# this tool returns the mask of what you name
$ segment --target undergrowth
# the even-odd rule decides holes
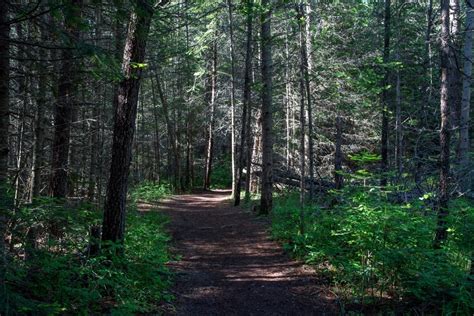
[[[433,307],[444,314],[463,315],[472,315],[474,306],[473,287],[474,280],[469,279],[470,264],[474,250],[474,208],[472,203],[462,199],[453,200],[450,205],[449,228],[449,239],[440,250],[433,250],[433,241],[436,224],[436,213],[424,198],[402,204],[391,202],[386,192],[374,188],[353,186],[349,189],[327,195],[327,199],[306,207],[302,213],[296,191],[285,194],[277,198],[272,216],[272,232],[274,237],[284,242],[285,248],[298,257],[313,265],[322,273],[332,280],[339,295],[349,302],[367,305],[387,299],[393,302],[414,301]]]
[[[173,299],[168,290],[171,283],[171,275],[165,263],[169,261],[168,243],[169,238],[162,227],[168,220],[157,212],[138,212],[133,203],[128,207],[124,257],[107,257],[100,254],[92,255],[90,246],[93,239],[90,232],[91,227],[101,223],[102,215],[90,205],[85,203],[65,206],[65,202],[49,198],[42,198],[16,211],[10,224],[10,233],[12,238],[7,275],[7,287],[8,293],[6,315],[62,315],[67,314],[88,315],[93,314],[132,315],[139,313],[158,312],[160,304]],[[132,193],[133,198],[154,200],[167,194],[166,189],[154,187],[150,184],[146,184]]]

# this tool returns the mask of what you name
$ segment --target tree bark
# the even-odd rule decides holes
[[[238,168],[236,188],[234,196],[234,205],[237,206],[240,204],[240,199],[244,164],[245,152],[249,152],[251,150],[247,142],[247,148],[245,148],[245,144],[248,138],[247,135],[250,131],[247,126],[248,116],[250,116],[250,111],[249,111],[251,100],[251,78],[252,56],[252,21],[253,17],[252,13],[253,9],[253,0],[246,0],[247,11],[246,24],[247,29],[246,34],[246,55],[245,64],[244,87],[242,120],[240,143],[238,163]],[[250,174],[250,169],[247,167],[247,173]]]
[[[343,175],[341,174],[342,170],[342,161],[343,159],[341,147],[342,147],[342,119],[339,115],[336,118],[336,133],[335,152],[334,167],[335,171],[334,175],[335,181],[335,188],[338,190],[342,189],[343,185]]]
[[[300,180],[300,206],[302,210],[304,208],[305,200],[305,171],[306,163],[305,165],[306,152],[305,148],[306,130],[306,126],[305,107],[306,103],[305,98],[306,91],[305,82],[305,67],[307,67],[305,52],[304,27],[303,21],[304,17],[303,4],[301,1],[296,7],[297,15],[297,22],[299,26],[300,62],[300,72],[299,76],[300,90],[300,137]]]
[[[70,16],[66,15],[64,21],[69,42],[68,47],[62,51],[62,62],[59,79],[58,92],[58,96],[56,102],[54,117],[54,134],[53,147],[52,172],[50,188],[51,196],[58,198],[63,198],[67,196],[68,190],[68,167],[69,153],[73,108],[76,104],[77,80],[77,61],[74,60],[74,50],[70,49],[76,44],[79,34],[79,29],[77,24],[77,20],[81,14],[82,0],[71,0],[71,11]]]
[[[233,13],[233,5],[232,0],[227,0],[228,11],[229,29],[230,46],[231,76],[231,95],[230,99],[231,111],[231,165],[232,171],[232,196],[235,197],[237,181],[236,158],[236,134],[235,111],[235,59],[234,36]]]
[[[124,51],[122,67],[123,77],[118,86],[118,90],[116,94],[112,150],[112,155],[110,169],[110,175],[107,188],[107,195],[104,210],[104,215],[102,227],[102,241],[123,244],[125,229],[126,198],[128,186],[128,177],[132,154],[132,145],[135,126],[140,81],[145,54],[146,43],[153,13],[153,7],[149,0],[137,0],[135,3],[136,7],[130,19]]]
[[[217,74],[217,43],[215,37],[213,40],[211,55],[211,62],[209,75],[208,80],[208,96],[209,116],[210,116],[207,134],[207,143],[205,163],[205,169],[204,184],[203,186],[206,190],[210,188],[211,180],[212,167],[214,146],[214,139],[215,111],[216,88]]]
[[[261,15],[261,69],[263,85],[262,94],[262,175],[260,209],[260,214],[268,214],[272,209],[272,197],[273,181],[272,177],[273,159],[273,138],[272,99],[272,56],[271,33],[272,0],[262,0],[262,5],[263,11]]]
[[[9,4],[5,1],[0,1],[0,135],[3,135],[0,138],[0,312],[5,312],[7,297],[5,281],[6,263],[6,254],[5,243],[6,225],[8,212],[12,205],[12,202],[8,194],[8,157],[9,153],[8,140],[9,114],[9,94],[10,72],[9,50],[10,24],[7,23],[8,19],[8,14]]]
[[[387,176],[386,174],[388,170],[388,131],[389,127],[388,120],[388,92],[387,88],[389,81],[389,72],[387,66],[390,56],[390,48],[391,26],[391,0],[385,0],[384,27],[384,40],[383,55],[384,73],[384,77],[382,82],[383,88],[381,97],[382,113],[382,122],[381,145],[381,172],[382,172],[380,185],[383,187],[387,185]]]
[[[450,91],[451,85],[448,79],[452,78],[449,74],[450,67],[449,66],[451,53],[450,40],[450,27],[449,0],[441,0],[441,65],[440,106],[441,118],[440,141],[440,168],[439,189],[438,212],[438,217],[436,233],[434,243],[434,248],[440,248],[442,242],[447,239],[447,227],[446,218],[449,212],[448,208],[449,198],[449,190],[450,152],[450,110],[451,104]]]
[[[459,176],[459,190],[461,194],[468,194],[471,190],[471,181],[473,174],[471,169],[469,153],[470,147],[469,127],[470,121],[470,112],[471,92],[472,60],[473,56],[472,52],[474,24],[474,0],[469,0],[465,2],[467,3],[466,28],[464,42],[464,72],[460,120],[458,154],[459,168],[458,172]]]

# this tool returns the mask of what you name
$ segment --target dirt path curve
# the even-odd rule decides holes
[[[159,209],[171,217],[169,229],[173,239],[173,245],[177,253],[182,256],[180,260],[170,264],[178,273],[174,291],[176,298],[176,311],[169,313],[175,315],[335,315],[335,303],[325,289],[318,282],[311,270],[288,258],[277,243],[270,240],[263,222],[244,210],[230,206],[228,191],[175,196],[158,204]]]

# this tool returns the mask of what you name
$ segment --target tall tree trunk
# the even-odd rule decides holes
[[[54,134],[53,147],[52,172],[50,188],[51,196],[59,198],[63,198],[67,196],[68,190],[68,167],[71,127],[73,111],[76,102],[77,84],[77,60],[74,60],[74,50],[72,49],[77,43],[79,32],[79,28],[77,21],[81,14],[82,0],[71,0],[71,10],[69,14],[65,16],[65,25],[68,38],[68,47],[62,51],[62,62],[59,79],[58,94],[56,102],[54,117]]]
[[[439,190],[438,213],[438,219],[435,239],[434,242],[434,248],[440,248],[442,242],[447,239],[447,227],[446,218],[448,214],[449,190],[450,153],[450,109],[451,105],[450,90],[451,86],[449,80],[451,77],[448,72],[452,69],[449,67],[451,51],[450,40],[450,27],[449,0],[441,0],[441,65],[440,107],[441,117],[440,142],[440,167]]]
[[[272,209],[273,171],[273,138],[272,99],[272,56],[271,33],[272,0],[262,0],[263,11],[261,15],[261,68],[263,85],[262,92],[262,175],[260,209],[260,214],[268,214]]]
[[[176,134],[174,122],[170,119],[170,111],[167,99],[162,88],[160,77],[158,75],[157,71],[155,75],[156,79],[156,86],[158,93],[162,106],[162,111],[166,126],[167,126],[168,142],[168,164],[171,169],[171,174],[173,186],[175,190],[178,188],[178,170],[179,166],[178,155],[178,150],[176,142]],[[153,80],[152,83],[153,86]]]
[[[217,42],[215,37],[212,47],[211,58],[211,67],[208,80],[208,92],[209,118],[210,116],[207,134],[208,139],[207,142],[205,164],[204,189],[210,189],[213,157],[214,145],[214,134],[213,136],[215,121],[215,108],[217,72]]]
[[[431,105],[433,90],[433,64],[432,59],[431,36],[433,25],[433,0],[429,0],[426,14],[427,20],[427,24],[425,36],[425,49],[427,69],[426,70],[426,74],[429,79],[428,83],[423,84],[422,89],[425,96],[420,109],[418,117],[418,126],[419,140],[423,136],[422,134],[427,125],[427,108]],[[415,182],[420,192],[421,192],[421,185],[423,170],[423,163],[424,155],[423,150],[418,147],[417,145],[415,153],[416,165],[416,169],[414,173]]]
[[[341,174],[342,170],[342,161],[343,159],[341,147],[342,147],[342,119],[339,115],[336,118],[336,132],[335,153],[334,166],[335,170],[334,174],[335,180],[335,188],[339,190],[342,189],[343,185],[343,175]]]
[[[102,227],[102,241],[123,243],[125,228],[126,198],[128,186],[128,178],[132,154],[132,146],[137,110],[140,80],[142,69],[139,65],[143,64],[147,39],[153,13],[153,7],[149,0],[137,0],[135,10],[132,14],[130,19],[123,57],[122,70],[124,77],[119,84],[115,106],[112,152],[110,168],[110,175],[107,188],[107,195],[104,210],[104,215]]]
[[[231,109],[231,151],[232,185],[232,196],[235,197],[237,181],[236,158],[236,132],[235,115],[235,57],[234,38],[233,11],[233,7],[232,0],[227,0],[228,12],[229,27],[230,47],[231,71],[231,95],[230,99]]]
[[[300,59],[300,75],[299,73],[300,93],[300,205],[302,210],[304,208],[306,187],[305,184],[305,171],[306,167],[305,160],[306,156],[305,143],[306,136],[305,107],[306,104],[305,99],[306,90],[305,83],[305,69],[307,66],[305,53],[304,26],[303,22],[304,16],[304,12],[303,3],[301,2],[296,6],[297,16],[297,22],[299,25]],[[300,224],[303,223],[302,219]]]
[[[160,144],[159,125],[159,121],[158,108],[153,78],[151,78],[151,84],[152,96],[153,108],[154,130],[154,137],[155,135],[154,144],[154,159],[155,171],[154,180],[160,183],[160,179],[161,153],[160,149],[161,145]]]
[[[309,4],[305,5],[303,4],[300,8],[304,23],[305,31],[301,38],[301,55],[303,66],[303,71],[306,94],[307,105],[308,127],[308,151],[309,173],[310,182],[309,191],[309,201],[313,200],[314,188],[314,151],[313,128],[312,102],[311,93],[311,87],[310,72],[312,67],[310,51],[311,47],[311,36],[308,22],[310,19],[311,9]]]
[[[251,100],[251,81],[252,49],[252,38],[253,0],[246,0],[247,11],[246,24],[247,29],[246,34],[246,55],[245,64],[244,87],[242,121],[239,153],[238,164],[238,170],[236,188],[234,196],[234,205],[237,206],[240,204],[240,200],[244,163],[245,153],[250,151],[249,143],[245,149],[245,144],[248,138],[247,135],[250,131],[247,126],[248,116],[250,116],[250,111],[249,111]],[[250,174],[250,168],[247,166],[247,173]]]
[[[402,173],[402,167],[403,167],[402,163],[403,141],[402,127],[401,106],[401,83],[400,72],[401,71],[397,70],[396,75],[396,85],[395,89],[396,93],[396,102],[395,120],[396,138],[396,144],[395,157],[397,172],[397,179],[400,180]]]
[[[464,71],[462,98],[460,117],[459,142],[458,146],[459,176],[459,187],[461,194],[469,193],[471,189],[471,180],[473,176],[469,155],[470,145],[469,131],[470,117],[471,88],[472,64],[472,60],[473,56],[472,52],[474,24],[474,0],[468,0],[467,2],[466,29],[464,43]]]
[[[385,0],[384,27],[384,36],[383,59],[383,63],[385,68],[384,72],[384,76],[382,84],[382,88],[383,88],[381,97],[382,113],[382,123],[381,146],[381,186],[387,186],[388,157],[388,131],[389,127],[388,120],[388,92],[387,88],[389,80],[389,72],[387,66],[390,56],[390,48],[391,26],[391,0]]]
[[[451,85],[448,96],[450,99],[450,128],[453,130],[459,130],[460,124],[460,117],[462,97],[462,85],[461,58],[460,39],[460,11],[459,0],[450,0],[449,18],[450,26],[450,45],[451,45],[448,65],[449,69],[448,73],[449,77],[448,79]],[[453,133],[450,137],[456,139],[458,135],[457,133]]]
[[[6,266],[6,257],[5,240],[7,216],[9,211],[12,206],[12,202],[8,194],[8,157],[9,153],[8,138],[9,116],[9,89],[10,77],[9,48],[10,24],[7,23],[8,19],[9,4],[5,1],[0,1],[0,135],[3,135],[0,138],[0,313],[6,312],[7,298],[5,278]]]

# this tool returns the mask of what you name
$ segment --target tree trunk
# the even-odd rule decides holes
[[[263,13],[261,15],[261,68],[263,85],[262,94],[262,175],[260,209],[260,214],[268,214],[272,209],[272,197],[273,181],[272,177],[273,159],[273,138],[272,99],[272,57],[271,34],[271,26],[272,4],[272,0],[262,0]]]
[[[77,24],[77,20],[81,14],[82,0],[71,0],[71,10],[70,15],[65,16],[65,25],[69,43],[68,47],[62,51],[62,64],[60,72],[58,91],[58,96],[56,102],[54,117],[54,131],[52,169],[51,183],[50,186],[51,196],[59,198],[63,198],[67,196],[68,190],[68,167],[71,127],[73,111],[76,101],[75,95],[77,91],[77,62],[74,58],[73,49],[70,49],[76,44],[79,34],[79,29]]]
[[[431,105],[433,90],[433,68],[431,44],[431,36],[433,24],[433,0],[429,0],[426,17],[427,17],[427,26],[425,36],[425,49],[427,68],[426,74],[429,79],[428,83],[423,84],[422,89],[425,95],[423,102],[422,102],[418,117],[418,127],[419,139],[421,139],[423,131],[427,126],[427,112],[426,108]],[[423,172],[423,164],[424,154],[422,149],[421,151],[417,144],[415,149],[416,169],[414,173],[415,182],[421,194],[421,184]]]
[[[243,105],[240,144],[238,163],[238,170],[236,188],[234,196],[234,205],[237,206],[240,204],[240,200],[245,153],[250,151],[249,143],[245,149],[245,144],[248,138],[247,135],[250,131],[247,126],[248,116],[250,116],[251,90],[252,45],[252,21],[253,17],[252,13],[253,7],[253,0],[246,0],[247,11],[246,24],[247,28],[246,35],[246,55],[245,64],[244,87]],[[247,168],[247,173],[250,174],[250,168]]]
[[[334,158],[335,166],[334,164],[335,171],[334,175],[335,179],[335,188],[338,190],[342,189],[343,185],[343,175],[341,174],[342,170],[342,161],[343,159],[341,147],[342,147],[342,119],[339,115],[336,118],[336,131],[335,154],[335,160]]]
[[[384,71],[384,76],[382,84],[382,88],[383,88],[381,97],[382,113],[382,123],[381,146],[381,186],[387,186],[388,157],[388,131],[389,127],[388,120],[388,92],[387,88],[389,81],[389,71],[386,67]],[[383,62],[385,68],[389,62],[390,54],[390,48],[391,26],[391,0],[385,0],[384,27],[384,37],[383,58]]]
[[[308,136],[308,151],[309,173],[310,180],[309,201],[313,200],[314,187],[314,150],[312,108],[311,87],[310,72],[312,67],[310,51],[311,47],[311,37],[309,23],[311,12],[310,4],[302,4],[300,6],[300,14],[302,18],[301,20],[304,26],[304,30],[301,28],[301,39],[300,43],[301,49],[301,57],[303,66],[304,86],[305,84],[307,107],[308,129],[307,138]]]
[[[300,180],[300,206],[302,210],[304,208],[305,198],[305,160],[306,156],[305,143],[306,134],[305,132],[306,128],[305,115],[305,95],[306,91],[305,82],[305,68],[307,67],[305,52],[306,47],[304,37],[304,23],[303,25],[304,14],[303,3],[299,3],[296,8],[297,14],[297,22],[299,26],[300,57],[300,75],[299,73],[300,93]]]
[[[12,202],[8,194],[8,157],[9,153],[8,140],[9,114],[9,88],[10,78],[9,47],[10,25],[7,23],[8,19],[8,12],[9,4],[5,1],[0,1],[0,135],[3,135],[0,138],[0,313],[6,312],[7,300],[7,296],[5,282],[6,259],[5,240],[7,216],[9,210],[12,206]]]
[[[176,142],[176,134],[174,124],[170,117],[170,112],[167,99],[162,88],[161,81],[158,75],[157,71],[155,75],[156,79],[156,86],[158,93],[162,106],[162,110],[165,121],[167,127],[168,141],[168,164],[171,169],[171,174],[173,186],[175,190],[178,188],[178,150]]]
[[[214,42],[212,46],[211,59],[211,67],[208,80],[208,94],[209,116],[210,116],[207,134],[208,139],[207,143],[205,163],[204,189],[210,189],[213,157],[214,145],[214,134],[213,136],[215,121],[215,106],[216,92],[217,70],[217,43],[214,37]]]
[[[396,88],[395,86],[396,94],[396,104],[395,119],[396,141],[395,159],[396,163],[397,173],[397,179],[400,180],[401,178],[403,166],[402,164],[403,144],[402,124],[401,109],[401,86],[400,88],[401,83],[400,72],[401,71],[397,70],[396,75]]]
[[[462,98],[460,117],[459,142],[458,146],[459,176],[459,190],[461,194],[466,194],[470,192],[471,188],[471,181],[473,174],[470,165],[470,160],[469,156],[470,144],[469,132],[470,114],[471,91],[472,61],[473,56],[472,52],[474,23],[474,0],[468,0],[467,2],[466,29],[464,43],[464,71]]]
[[[451,51],[450,40],[450,29],[449,0],[441,0],[441,65],[440,107],[441,117],[440,142],[440,169],[439,190],[438,213],[438,219],[435,239],[434,242],[434,248],[440,248],[442,242],[447,239],[447,227],[446,218],[448,214],[449,191],[450,149],[450,105],[451,98],[449,98],[451,85],[448,79],[453,78],[449,74],[450,67],[449,67]]]
[[[231,95],[230,99],[231,109],[231,151],[232,185],[232,196],[235,197],[237,181],[236,158],[236,140],[235,107],[235,51],[234,47],[233,18],[233,7],[232,0],[227,0],[228,12],[229,27],[230,47],[231,71]]]
[[[108,242],[123,243],[125,228],[126,198],[128,186],[128,178],[132,154],[132,145],[136,119],[140,80],[144,58],[147,38],[154,9],[148,0],[137,0],[135,12],[133,12],[130,21],[124,51],[122,67],[123,77],[118,86],[118,92],[116,93],[112,151],[110,170],[110,175],[107,188],[107,195],[104,210],[104,215],[102,229],[102,240]]]

